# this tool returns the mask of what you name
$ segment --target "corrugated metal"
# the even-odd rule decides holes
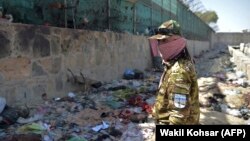
[[[108,29],[119,32],[128,32],[136,34],[137,33],[143,34],[146,28],[151,27],[157,27],[163,22],[170,19],[175,19],[181,24],[182,32],[187,38],[192,39],[205,40],[209,39],[209,36],[213,30],[196,16],[185,6],[178,0],[80,0],[76,8],[71,8],[77,0],[67,0],[67,10],[53,8],[51,5],[58,3],[64,4],[65,0],[0,0],[0,7],[2,4],[4,11],[13,15],[15,22],[19,22],[31,24],[42,24],[49,23],[54,26],[65,27],[65,12],[66,10],[67,24],[68,27],[73,27],[73,10],[76,10],[75,21],[77,28],[85,28],[95,30],[102,30]],[[89,24],[83,27],[82,24],[85,17],[89,20]]]

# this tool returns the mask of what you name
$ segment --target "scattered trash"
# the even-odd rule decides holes
[[[22,136],[32,133],[36,133],[36,138],[32,140],[54,141],[58,140],[73,141],[100,140],[118,140],[127,141],[148,140],[154,136],[155,124],[151,114],[153,106],[155,102],[155,96],[160,78],[162,72],[156,72],[152,71],[143,73],[137,70],[131,69],[127,69],[124,73],[124,79],[112,81],[108,83],[102,83],[97,81],[90,83],[91,89],[87,92],[69,92],[67,96],[55,98],[53,100],[49,100],[46,93],[41,96],[45,105],[30,108],[31,112],[24,114],[20,114],[19,108],[11,108],[6,105],[0,113],[0,124],[0,129],[4,125],[5,129],[0,131],[0,140],[3,140],[7,137],[18,138],[16,137],[24,138],[28,141],[32,137]],[[227,116],[231,115],[242,118],[246,120],[250,118],[249,111],[249,104],[250,99],[248,95],[247,89],[249,85],[246,85],[246,78],[242,77],[239,73],[236,77],[234,66],[223,65],[215,67],[213,72],[204,72],[203,76],[199,78],[200,102],[207,109],[219,111],[221,115]],[[220,55],[210,58],[215,59],[220,59]],[[78,81],[83,83],[84,79],[81,77]],[[215,120],[208,116],[205,120]],[[13,133],[21,133],[22,137],[18,135],[13,135]],[[226,63],[226,61],[222,59],[220,62]],[[223,56],[226,52],[221,52]],[[11,112],[5,112],[11,109]],[[221,71],[216,69],[224,69]],[[248,120],[245,122],[250,124]]]
[[[40,122],[40,124],[34,123],[30,124],[27,124],[22,126],[18,128],[18,132],[21,133],[25,134],[30,133],[41,134],[46,130]]]
[[[245,120],[248,120],[250,116],[250,113],[248,108],[243,108],[239,110],[241,111],[240,112],[242,116]]]
[[[15,123],[19,117],[19,115],[17,111],[15,111],[17,110],[11,107],[7,106],[6,106],[2,113],[1,114],[2,120],[0,124],[0,127],[4,128]]]
[[[122,107],[124,105],[122,103],[111,99],[108,99],[105,103],[106,105],[113,109],[117,109]]]
[[[88,141],[84,138],[80,137],[73,137],[67,140],[68,141]]]
[[[149,105],[153,105],[155,102],[156,97],[154,96],[146,100],[146,101]]]
[[[248,83],[246,79],[240,78],[239,79],[232,82],[232,84],[236,84],[246,88],[248,85]]]
[[[35,114],[34,116],[29,118],[25,119],[21,117],[18,118],[17,123],[23,124],[28,123],[34,122],[42,119],[43,117],[43,115],[39,114]]]
[[[143,140],[143,136],[142,132],[141,132],[139,127],[132,123],[129,123],[128,126],[127,130],[124,131],[122,136],[120,140],[125,141],[141,141]]]
[[[90,85],[94,88],[98,88],[102,86],[102,83],[101,82],[97,82]]]
[[[147,121],[147,115],[145,114],[134,114],[132,115],[131,115],[130,119],[132,122],[139,123],[143,123]]]
[[[131,87],[132,89],[136,89],[140,87],[141,85],[141,83],[137,81],[132,81],[128,84],[132,86]]]
[[[215,77],[222,81],[224,81],[226,78],[225,74],[221,73],[217,73],[213,75]]]
[[[129,110],[135,113],[142,113],[142,108],[140,107],[133,107],[135,108],[130,108]]]
[[[114,91],[124,89],[128,88],[127,87],[123,85],[121,85],[117,86],[108,88],[108,90]]]
[[[61,98],[56,98],[53,100],[57,101],[61,100]]]
[[[125,100],[136,94],[136,91],[132,89],[127,88],[127,89],[118,90],[113,92],[113,96],[118,98],[122,100]]]
[[[232,109],[230,108],[226,105],[225,104],[221,104],[220,106],[221,110],[221,112],[229,114],[237,117],[241,117],[241,112],[240,111],[236,109]]]
[[[0,129],[0,139],[6,136],[6,134],[3,129]]]
[[[128,80],[135,79],[143,79],[144,77],[144,76],[143,72],[140,71],[136,69],[126,69],[123,75],[123,78]]]
[[[223,93],[225,95],[236,95],[242,93],[238,90],[224,90]]]
[[[142,123],[138,124],[138,125],[141,130],[144,140],[147,139],[152,138],[154,134],[155,126],[155,124],[153,123]]]
[[[68,95],[68,97],[73,98],[76,96],[73,92],[69,92]]]
[[[44,135],[43,137],[43,141],[54,141],[52,138],[47,135]]]
[[[12,135],[7,137],[2,140],[6,141],[42,141],[42,136],[39,134],[20,134],[16,135]]]
[[[238,78],[242,78],[245,77],[245,73],[241,71],[237,71],[236,74],[236,75]]]
[[[6,99],[2,97],[0,97],[0,115],[4,109],[6,105]]]
[[[109,125],[103,121],[102,120],[102,124],[94,127],[91,129],[94,130],[96,132],[100,131],[100,130],[109,128]]]
[[[109,133],[110,135],[116,137],[120,138],[122,136],[122,132],[113,127],[111,127]]]
[[[250,125],[250,119],[246,121],[246,125]]]

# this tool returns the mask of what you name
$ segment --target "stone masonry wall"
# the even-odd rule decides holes
[[[35,104],[41,102],[41,95],[46,92],[49,98],[66,95],[69,91],[80,90],[84,86],[72,84],[70,80],[72,76],[68,69],[72,70],[73,73],[77,74],[81,73],[86,77],[93,80],[106,81],[121,78],[123,73],[126,68],[136,68],[143,71],[151,66],[151,58],[149,45],[147,39],[141,36],[133,36],[126,34],[121,34],[110,32],[100,32],[81,30],[64,29],[60,28],[29,25],[17,24],[0,24],[0,95],[6,98],[8,103],[13,104],[21,104],[25,102],[31,104]]]
[[[137,36],[126,34],[120,34],[112,32],[101,32],[82,30],[76,30],[52,27],[18,24],[6,24],[0,23],[0,96],[6,97],[8,104],[38,104],[42,101],[41,94],[46,93],[50,98],[55,97],[61,97],[67,95],[68,92],[81,90],[85,89],[84,85],[77,85],[72,82],[72,75],[69,70],[80,77],[80,71],[87,79],[102,81],[108,81],[121,78],[125,69],[127,68],[138,69],[142,71],[152,66],[151,52],[147,38],[143,36]],[[211,45],[209,41],[196,41],[188,40],[188,48],[191,55],[198,55],[209,49]]]

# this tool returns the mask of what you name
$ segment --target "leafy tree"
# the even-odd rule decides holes
[[[199,17],[205,22],[208,24],[211,23],[217,23],[218,19],[218,16],[216,12],[214,11],[207,11],[203,12],[195,12],[195,14]]]

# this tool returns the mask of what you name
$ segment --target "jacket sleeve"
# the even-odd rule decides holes
[[[181,124],[187,124],[191,111],[191,107],[193,100],[191,89],[192,89],[192,84],[193,82],[191,78],[192,72],[188,71],[184,69],[180,69],[178,72],[172,73],[169,77],[171,84],[170,82],[169,89],[169,106],[171,110],[170,114],[169,119],[170,124],[176,125]]]

